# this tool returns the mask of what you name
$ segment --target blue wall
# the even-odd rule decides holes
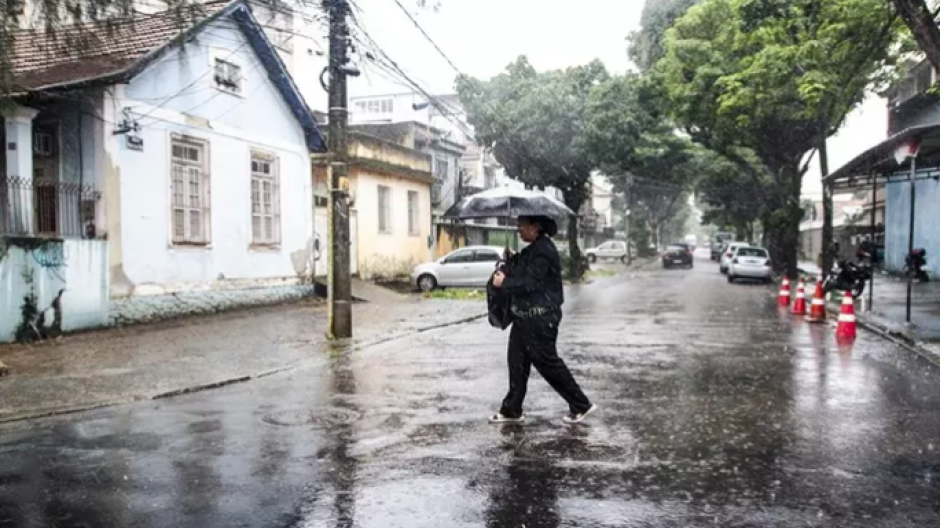
[[[932,276],[940,276],[940,183],[932,179],[915,181],[915,198],[914,247],[924,247],[927,251],[928,268]],[[900,272],[904,265],[904,261],[908,251],[908,243],[910,219],[910,182],[901,180],[890,182],[886,185],[885,265],[889,271]]]

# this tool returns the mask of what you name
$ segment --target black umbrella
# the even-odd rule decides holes
[[[445,213],[445,217],[464,219],[489,218],[497,217],[512,218],[523,216],[533,216],[564,217],[577,214],[562,202],[542,192],[525,189],[505,187],[491,189],[466,197],[452,207]]]

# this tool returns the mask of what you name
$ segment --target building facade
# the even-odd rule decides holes
[[[51,35],[28,31],[16,36],[13,69],[19,106],[5,114],[4,200],[0,205],[0,234],[21,253],[41,254],[42,277],[54,276],[53,284],[25,285],[14,276],[25,271],[8,267],[0,280],[17,283],[35,297],[39,311],[58,307],[64,329],[155,320],[171,316],[286,300],[310,293],[314,254],[310,153],[325,147],[315,122],[279,56],[248,7],[240,2],[206,3],[206,19],[191,28],[181,29],[170,13],[142,16],[111,28],[97,48],[75,52]],[[75,327],[70,312],[75,303],[88,305],[93,295],[97,311]],[[20,305],[20,291],[4,301],[3,314]],[[73,278],[73,271],[87,279],[88,288]],[[0,339],[11,337],[0,328]]]
[[[366,280],[392,280],[406,277],[416,264],[427,261],[432,254],[432,188],[436,180],[431,170],[431,155],[360,131],[351,131],[349,139],[348,161],[349,165],[348,190],[350,196],[351,272]],[[328,157],[315,157],[314,184],[317,189],[328,189],[326,168]],[[318,225],[327,221],[327,201],[317,198],[317,233],[326,232]],[[326,276],[326,264],[329,260],[329,244],[320,243],[324,250],[316,268],[317,276]]]

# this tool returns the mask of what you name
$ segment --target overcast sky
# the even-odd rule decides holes
[[[643,0],[581,0],[577,2],[557,0],[441,0],[438,11],[414,9],[414,0],[400,0],[443,50],[465,74],[486,78],[497,74],[519,55],[527,55],[537,69],[554,69],[586,63],[596,58],[601,59],[611,71],[621,72],[628,69],[626,36],[639,25]],[[393,0],[355,0],[364,13],[363,19],[366,28],[383,49],[420,83],[434,93],[451,93],[456,73],[419,32]],[[351,95],[377,94],[399,89],[366,66],[367,73],[350,86]]]

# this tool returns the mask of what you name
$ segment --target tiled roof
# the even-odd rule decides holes
[[[11,60],[15,89],[36,90],[71,84],[120,74],[165,45],[200,21],[218,13],[230,4],[231,0],[222,0],[201,4],[203,10],[188,17],[181,17],[169,11],[100,23],[87,23],[58,28],[53,32],[41,30],[23,30],[15,33]]]

